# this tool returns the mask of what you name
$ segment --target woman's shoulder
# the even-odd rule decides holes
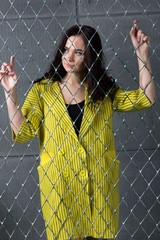
[[[53,81],[49,79],[44,79],[38,82],[35,82],[33,88],[37,89],[40,93],[51,90],[52,89],[57,88],[58,84],[56,81]]]
[[[39,81],[35,81],[34,83],[34,87],[35,86],[40,88],[51,83],[51,80],[49,79],[43,79]]]

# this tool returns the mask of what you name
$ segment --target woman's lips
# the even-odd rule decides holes
[[[74,65],[66,64],[67,67],[74,68]]]

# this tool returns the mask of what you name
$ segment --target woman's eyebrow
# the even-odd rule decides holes
[[[85,50],[79,49],[78,49],[74,47],[75,50],[78,51],[83,52]],[[67,49],[71,48],[66,46],[63,48]]]
[[[75,47],[76,51],[79,51],[83,52],[85,50],[80,49],[76,49]]]

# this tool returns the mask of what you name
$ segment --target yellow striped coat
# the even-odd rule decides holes
[[[144,109],[152,105],[140,88],[135,91],[125,91],[121,89],[118,90],[112,103],[108,97],[101,104],[97,105],[97,109],[92,111],[89,104],[89,98],[86,88],[84,113],[80,129],[79,137],[77,137],[73,124],[69,116],[61,91],[57,82],[48,84],[45,80],[40,83],[36,83],[30,91],[22,107],[22,111],[25,118],[16,137],[13,133],[13,139],[21,143],[29,140],[38,135],[40,150],[40,164],[38,168],[40,188],[41,202],[48,240],[59,239],[61,240],[73,238],[85,238],[85,236],[92,236],[95,238],[113,238],[118,234],[119,214],[119,171],[120,163],[116,156],[112,126],[112,117],[114,111],[132,111]]]

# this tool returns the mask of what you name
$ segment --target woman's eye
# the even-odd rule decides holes
[[[80,52],[75,52],[75,54],[81,56],[83,54]]]

